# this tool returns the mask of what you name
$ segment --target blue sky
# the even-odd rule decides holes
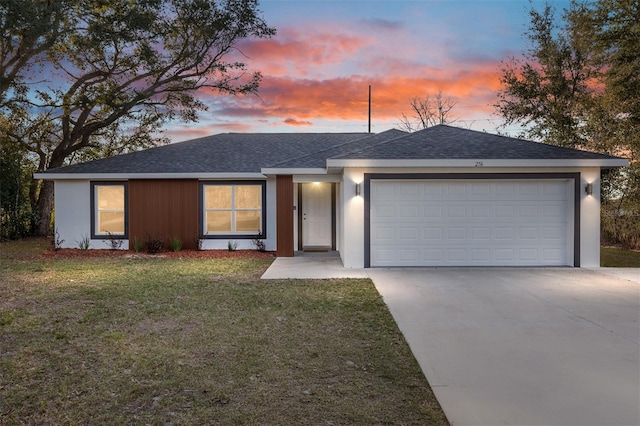
[[[264,79],[258,96],[235,97],[204,93],[200,96],[210,109],[200,114],[200,122],[193,124],[173,123],[166,128],[168,136],[175,141],[224,132],[367,132],[367,109],[368,85],[372,86],[372,131],[377,132],[398,126],[402,114],[409,114],[411,98],[439,92],[458,101],[452,113],[458,126],[495,132],[502,120],[494,112],[501,60],[520,55],[526,48],[524,33],[529,22],[528,10],[532,4],[537,10],[545,6],[542,1],[424,0],[405,1],[371,0],[332,1],[262,0],[260,7],[268,24],[279,31],[271,40],[246,40],[239,45],[240,56],[252,71],[262,71]],[[552,1],[558,12],[569,5],[569,1]]]

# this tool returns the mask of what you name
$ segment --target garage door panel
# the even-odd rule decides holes
[[[417,227],[402,227],[398,229],[398,239],[401,241],[412,241],[421,240],[419,231]]]
[[[480,241],[490,240],[492,237],[492,232],[491,228],[487,227],[472,227],[471,230],[471,240],[475,241],[482,240]]]
[[[441,241],[443,238],[443,232],[442,228],[438,227],[425,227],[427,228],[423,228],[423,233],[422,235],[425,240],[436,242]]]
[[[420,181],[371,181],[370,262],[372,266],[546,266],[567,265],[569,256],[568,241],[570,221],[569,184],[565,181]],[[406,198],[408,194],[418,194],[412,199]]]

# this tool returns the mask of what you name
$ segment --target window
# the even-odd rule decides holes
[[[219,183],[214,184],[206,183],[202,185],[203,203],[203,234],[212,238],[230,236],[239,237],[246,236],[247,238],[264,237],[264,205],[265,187],[264,182],[253,182],[249,183]]]
[[[116,236],[125,237],[127,233],[126,209],[127,205],[126,199],[127,189],[126,183],[116,183],[108,182],[102,183],[94,182],[91,186],[91,196],[93,209],[92,218],[92,238],[107,238],[111,235]]]

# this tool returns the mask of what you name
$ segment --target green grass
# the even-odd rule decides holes
[[[618,248],[608,247],[601,247],[601,267],[629,267],[640,268],[640,251],[636,251]]]
[[[0,424],[390,424],[443,425],[448,423],[400,332],[370,280],[299,280],[261,281],[259,277],[272,260],[262,259],[95,258],[52,259],[40,256],[40,243],[1,243],[0,249]]]

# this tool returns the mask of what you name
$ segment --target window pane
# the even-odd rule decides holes
[[[124,210],[124,186],[116,185],[106,185],[104,186],[96,186],[97,190],[98,210]]]
[[[205,187],[206,201],[206,208],[209,209],[217,208],[224,209],[229,209],[232,207],[231,202],[231,186],[226,186],[210,185]]]
[[[235,208],[261,208],[261,186],[253,186],[239,185],[235,187],[235,202],[236,200]]]
[[[261,211],[236,211],[236,232],[252,232],[259,233],[261,224]]]
[[[98,234],[107,234],[109,233],[117,235],[122,235],[125,233],[124,220],[124,212],[111,212],[108,211],[104,212],[98,212]]]
[[[207,233],[223,233],[221,232],[230,233],[231,231],[231,211],[209,211],[206,215],[206,229]]]

